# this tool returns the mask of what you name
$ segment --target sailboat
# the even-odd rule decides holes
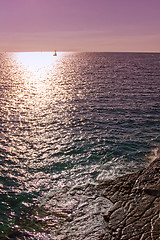
[[[55,49],[55,54],[54,52],[53,56],[57,56],[57,53]]]

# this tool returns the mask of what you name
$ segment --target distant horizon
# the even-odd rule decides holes
[[[124,0],[83,0],[79,1],[71,0],[30,0],[26,1],[16,0],[1,0],[0,17],[0,52],[40,52],[53,51],[56,49],[62,52],[151,52],[160,53],[160,30],[159,26],[160,20],[160,16],[159,12],[160,6],[160,0],[136,0],[132,1]]]
[[[154,51],[60,51],[56,50],[57,53],[151,53],[152,55],[152,53],[156,54],[154,53],[160,54],[160,50],[159,52],[157,51],[158,52]],[[26,53],[24,52],[29,53],[42,53],[40,52],[44,53],[42,52],[54,53],[54,49],[53,51],[36,51],[32,50],[34,51],[0,51],[0,53],[18,53],[22,52]]]

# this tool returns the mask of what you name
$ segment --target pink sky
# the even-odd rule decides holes
[[[160,52],[160,0],[0,0],[0,51],[53,51],[55,48],[58,51],[124,51]]]

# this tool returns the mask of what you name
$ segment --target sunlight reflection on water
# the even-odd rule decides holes
[[[3,193],[3,211],[5,218],[5,223],[8,227],[8,214],[14,226],[14,218],[12,214],[13,210],[18,217],[23,212],[24,207],[33,202],[40,196],[45,196],[51,191],[60,190],[64,186],[72,186],[94,180],[100,181],[105,178],[114,177],[140,168],[146,160],[142,158],[158,140],[159,114],[158,109],[159,89],[158,82],[159,73],[156,66],[160,56],[138,55],[97,53],[87,54],[83,53],[73,54],[58,53],[58,57],[54,57],[52,53],[11,53],[0,55],[1,61],[0,69],[1,79],[0,85],[1,129],[1,154],[0,162],[2,183],[0,183]],[[6,210],[7,206],[11,206],[6,216]],[[27,220],[30,222],[32,210]],[[21,220],[17,223],[22,225]],[[26,223],[22,227],[26,228]],[[18,207],[20,203],[22,207]]]
[[[19,52],[20,53],[15,53],[15,56],[18,63],[21,64],[26,67],[30,70],[34,71],[40,68],[51,68],[52,65],[57,63],[57,61],[65,54],[63,53],[57,53],[59,54],[55,57],[54,57],[52,52]]]
[[[61,62],[63,57],[66,53],[59,53],[56,57],[50,52],[22,52],[20,53],[14,53],[14,57],[17,63],[19,69],[21,73],[21,80],[24,79],[24,85],[22,90],[19,94],[19,98],[24,99],[28,102],[31,107],[35,110],[37,109],[39,111],[41,107],[47,104],[52,102],[60,99],[65,98],[63,88],[63,83],[60,81],[63,81],[63,75],[61,67]]]

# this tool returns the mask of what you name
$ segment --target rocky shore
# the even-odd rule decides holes
[[[158,240],[160,236],[160,221],[159,217],[160,203],[160,158],[153,162],[146,168],[142,170],[132,174],[123,176],[103,185],[104,189],[103,195],[109,199],[114,205],[104,216],[106,223],[106,231],[105,236],[101,239],[112,240]]]
[[[160,221],[159,217],[160,203],[160,157],[158,157],[147,166],[147,167],[136,172],[119,177],[112,180],[108,180],[101,182],[87,183],[83,185],[78,185],[71,188],[65,186],[63,189],[50,191],[46,196],[40,199],[38,204],[30,208],[30,212],[25,213],[18,217],[13,228],[9,229],[5,236],[1,235],[0,239],[16,239],[59,240],[156,240],[160,239]]]
[[[159,218],[160,200],[160,158],[155,159],[150,165],[145,168],[134,173],[125,175],[112,180],[108,180],[102,183],[94,184],[87,184],[83,186],[76,186],[71,189],[64,189],[63,192],[55,194],[44,201],[41,202],[41,207],[47,206],[50,211],[59,224],[52,228],[51,232],[50,239],[62,240],[158,240],[160,232],[160,222]]]

